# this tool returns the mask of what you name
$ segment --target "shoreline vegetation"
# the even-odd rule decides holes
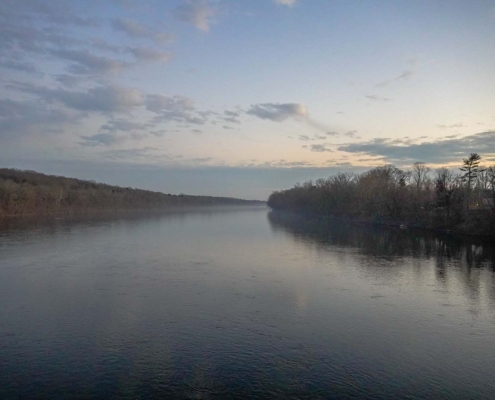
[[[335,218],[363,223],[429,230],[440,232],[490,238],[495,238],[495,166],[487,167],[480,166],[481,158],[477,153],[473,153],[463,161],[463,165],[459,173],[447,168],[440,168],[433,171],[423,162],[415,162],[411,171],[405,171],[391,165],[377,167],[360,174],[340,173],[327,179],[320,179],[299,184],[290,189],[274,192],[269,196],[268,205],[273,210],[296,212],[300,214]]]
[[[61,176],[48,175],[33,171],[4,168],[0,168],[0,220],[15,217],[29,217],[68,214],[97,213],[102,212],[156,210],[194,206],[219,206],[262,205],[267,203],[263,201],[238,199],[226,197],[200,196],[180,194],[168,194],[146,190],[111,185]]]

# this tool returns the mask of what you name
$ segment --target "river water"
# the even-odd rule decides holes
[[[128,399],[175,398],[206,399],[215,398],[470,399],[495,399],[495,250],[492,245],[432,235],[421,232],[369,227],[270,212],[265,207],[202,209],[144,215],[6,222],[0,229],[0,399],[63,398]]]

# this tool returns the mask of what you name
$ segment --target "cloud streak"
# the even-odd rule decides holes
[[[320,152],[318,153],[327,152],[332,152],[334,151],[328,148],[324,145],[318,144],[314,144],[310,146],[310,151],[315,152]]]
[[[402,72],[402,73],[395,77],[377,84],[376,86],[379,87],[385,87],[390,85],[391,84],[402,81],[410,79],[415,73],[413,70],[406,70]]]
[[[466,126],[462,123],[455,123],[457,124],[445,125],[437,125],[438,128],[442,129],[446,129],[461,128]]]
[[[372,94],[370,95],[366,95],[365,97],[370,100],[384,102],[388,102],[391,100],[388,98]]]
[[[252,105],[247,112],[247,114],[255,116],[261,119],[265,119],[277,122],[283,122],[289,118],[293,118],[301,120],[304,120],[308,118],[308,112],[305,105],[297,103],[264,103]]]

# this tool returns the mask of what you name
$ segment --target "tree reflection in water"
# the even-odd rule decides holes
[[[403,266],[405,258],[417,268],[426,268],[425,263],[434,264],[436,283],[442,285],[446,291],[455,286],[471,300],[478,300],[485,292],[491,304],[495,304],[495,247],[489,242],[467,238],[460,238],[417,230],[405,230],[388,227],[367,225],[335,219],[300,215],[286,212],[272,211],[268,214],[268,220],[274,233],[282,233],[290,236],[296,242],[310,247],[318,252],[324,252],[330,249],[340,248],[356,252],[367,259],[373,258],[380,263],[361,262],[362,268],[369,268],[378,264],[390,268]]]

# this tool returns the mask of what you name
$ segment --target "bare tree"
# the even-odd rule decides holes
[[[419,192],[425,187],[429,179],[429,175],[430,169],[424,162],[415,162],[412,167],[411,177],[414,185],[416,187],[416,191]]]
[[[490,191],[491,191],[492,203],[493,208],[495,211],[495,166],[490,166],[492,167],[487,168],[486,173]]]
[[[447,213],[447,217],[450,217],[451,211],[452,196],[457,189],[459,189],[460,184],[460,180],[459,176],[452,171],[447,168],[443,167],[436,170],[436,174],[435,183],[437,195],[437,205],[446,209]]]
[[[65,194],[64,189],[61,187],[56,187],[52,189],[52,194],[55,201],[56,207],[59,207],[60,205],[60,204],[64,198]]]

